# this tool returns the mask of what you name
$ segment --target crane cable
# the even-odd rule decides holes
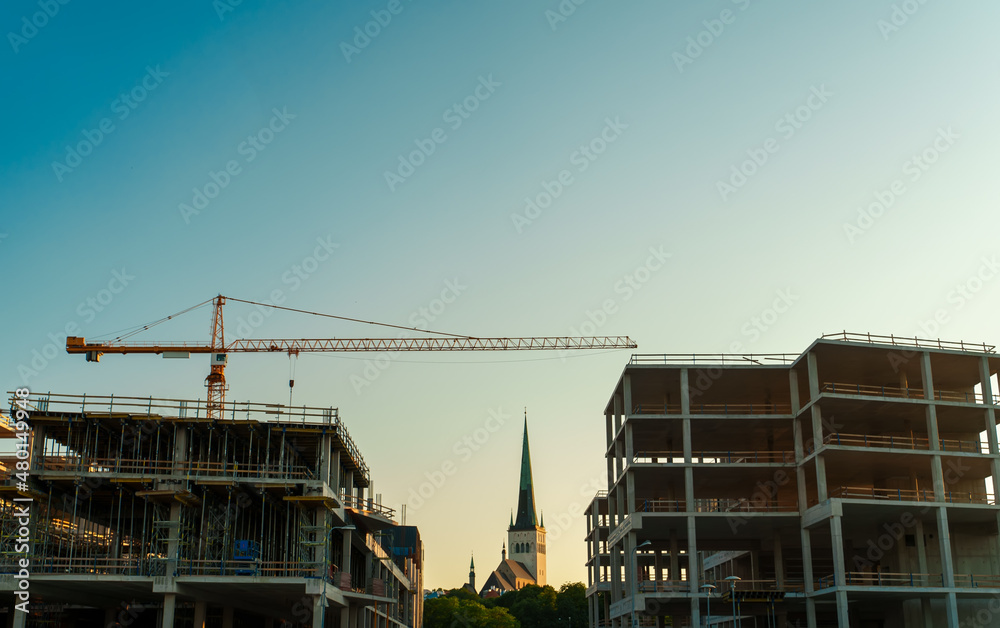
[[[156,326],[181,315],[202,307],[212,302],[213,298],[180,311],[176,313],[146,324],[120,330],[96,336],[94,338],[101,338],[115,333],[126,332],[110,341],[112,343],[120,341]]]
[[[422,333],[435,334],[455,337],[459,338],[472,339],[476,337],[472,336],[422,329],[414,327],[408,327],[353,318],[321,313],[286,307],[265,303],[261,303],[229,297],[224,297],[230,301],[234,301],[248,304],[301,313],[347,321],[387,327]]]

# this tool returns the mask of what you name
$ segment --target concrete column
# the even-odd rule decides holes
[[[815,462],[817,489],[818,499],[820,503],[829,498],[826,477],[825,461],[822,454],[815,455]],[[824,439],[822,424],[822,416],[821,411],[818,405],[814,404],[811,408],[811,417],[814,449],[818,451],[821,447]]]
[[[177,566],[179,555],[179,538],[181,533],[180,526],[182,504],[175,502],[170,505],[170,521],[173,525],[169,528],[168,553],[165,570],[166,568],[166,577],[173,577],[176,573]]]
[[[194,628],[204,628],[207,611],[207,602],[201,601],[196,601],[194,609],[194,619],[193,624]]]
[[[920,364],[924,395],[925,400],[934,400],[934,389],[933,374],[931,366],[931,355],[929,351],[923,351],[921,354],[921,360]]]
[[[626,421],[624,433],[625,443],[624,442],[625,454],[625,460],[624,465],[626,469],[626,496],[629,504],[636,504],[635,485],[635,475],[632,466],[636,453],[634,446],[633,436],[634,426],[632,421]]]
[[[333,436],[330,435],[324,438],[324,448],[328,455],[328,460],[327,471],[325,475],[321,476],[336,492],[339,485],[341,470],[340,471],[341,452],[333,447]]]
[[[800,533],[802,552],[803,576],[805,581],[804,586],[806,594],[814,591],[815,576],[813,571],[811,543],[811,534],[809,528],[802,528]]]
[[[813,401],[818,398],[820,389],[819,380],[818,365],[815,353],[810,352],[807,356],[807,362],[810,396]]]
[[[945,506],[940,506],[936,508],[939,545],[942,567],[943,583],[945,587],[954,587],[954,568],[952,558],[950,532],[950,528],[948,520],[947,510]]]
[[[350,615],[350,607],[343,607],[340,612],[340,624],[341,628],[348,628],[350,624],[349,625]]]
[[[625,421],[627,422],[629,417],[633,412],[633,408],[634,408],[631,385],[631,375],[626,371],[622,377],[623,383],[623,401],[624,405],[623,410]]]
[[[615,394],[613,399],[614,417],[614,429],[613,436],[617,436],[618,432],[621,428],[623,417],[623,399],[621,394]]]
[[[234,612],[234,606],[223,606],[222,628],[233,628]]]
[[[341,530],[343,539],[342,544],[342,565],[339,567],[341,571],[350,574],[352,569],[351,564],[352,530]],[[352,587],[355,585],[352,581]]]
[[[625,578],[625,585],[624,592],[626,597],[634,597],[637,589],[637,584],[638,578],[635,572],[635,567],[637,563],[637,558],[634,551],[636,544],[636,533],[633,531],[626,534],[623,543],[625,566],[624,564]]]
[[[946,594],[946,610],[947,628],[960,628],[957,604],[957,596],[955,592],[950,592]]]
[[[324,624],[325,600],[323,595],[313,595],[312,614],[312,628],[323,628]]]
[[[785,580],[785,573],[783,555],[782,541],[780,536],[776,535],[774,538],[774,546],[773,550],[774,556],[774,568],[776,579],[776,588],[779,590],[783,589]]]
[[[842,526],[842,517],[838,515],[833,515],[830,520],[834,569],[834,577],[835,585],[842,588],[846,585],[844,549]],[[836,600],[838,619],[838,627],[843,628],[850,628],[847,598],[846,591],[840,589],[836,595]]]
[[[176,595],[172,593],[164,593],[161,628],[173,628],[174,624],[174,619],[176,599]]]
[[[690,467],[686,467],[684,470],[685,478],[685,508],[686,512],[691,513],[695,511],[695,505],[693,473],[694,469]]]
[[[679,545],[677,535],[675,529],[670,529],[670,553],[668,579],[672,581],[680,581],[679,554]]]
[[[799,515],[803,515],[808,508],[808,499],[806,475],[806,470],[802,462],[805,456],[803,437],[802,423],[800,418],[796,418],[792,420],[793,434],[793,443],[796,466],[795,471]]]
[[[613,547],[609,547],[610,577],[611,598],[617,601],[624,597],[622,589],[621,572],[622,568],[621,561],[621,555],[619,547],[620,542]]]
[[[682,421],[682,428],[683,450],[684,460],[686,464],[692,464],[693,454],[692,425],[690,417],[685,417]]]
[[[790,403],[792,414],[797,415],[801,407],[799,392],[798,379],[797,372],[793,370],[789,370]]]
[[[825,463],[825,458],[823,454],[817,454],[815,458],[815,464],[818,499],[821,503],[829,498],[827,483]]]
[[[620,395],[616,395],[614,399],[615,417],[616,417],[614,434],[611,443],[615,458],[615,477],[620,478],[623,472],[622,463],[621,459],[622,455],[618,434],[621,428],[622,422],[622,399]]]
[[[341,496],[350,496],[353,491],[353,471],[347,471],[343,477],[343,483],[342,487]]]
[[[681,414],[686,416],[690,414],[690,395],[689,374],[689,370],[685,368],[680,370],[680,377],[681,393],[680,397],[681,401]]]
[[[11,628],[25,628],[26,626],[28,614],[15,609],[12,604],[8,608],[8,623]]]
[[[657,582],[657,586],[663,580],[662,571],[663,567],[662,554],[661,550],[657,549],[654,554],[654,573],[653,580]]]
[[[695,516],[687,515],[687,522],[688,544],[688,569],[687,573],[689,590],[692,595],[693,609],[693,625],[698,625],[698,604],[700,591],[701,577],[697,543],[697,529]]]

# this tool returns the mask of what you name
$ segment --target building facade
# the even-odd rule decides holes
[[[904,628],[1000,626],[1000,514],[994,488],[1000,469],[997,435],[997,376],[1000,360],[992,346],[844,333],[818,339],[801,355],[635,355],[627,365],[606,408],[608,491],[597,495],[587,511],[590,626],[690,626],[717,625],[772,625]]]
[[[372,494],[369,469],[334,408],[313,408],[244,403],[227,403],[222,419],[206,419],[204,402],[195,401],[59,395],[32,395],[12,400],[11,419],[0,430],[0,436],[25,442],[28,479],[17,477],[13,459],[6,464],[0,488],[0,602],[8,608],[8,626],[112,625],[116,622],[133,628],[279,626],[284,622],[318,628],[421,626],[423,547],[416,527],[396,525],[393,511]],[[29,561],[29,614],[15,608],[22,580],[18,575],[21,560]],[[27,545],[18,543],[20,509],[28,508]]]

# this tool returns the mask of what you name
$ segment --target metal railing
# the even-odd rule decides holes
[[[933,490],[921,489],[895,489],[868,487],[837,487],[829,491],[830,498],[860,499],[886,501],[903,501],[932,502],[937,501]],[[945,491],[943,503],[997,505],[996,495],[992,493],[982,493],[959,491]]]
[[[690,583],[685,580],[663,580],[659,581],[645,580],[638,583],[638,591],[644,593],[686,593],[690,591]]]
[[[734,450],[730,451],[692,451],[692,464],[795,464],[795,451],[767,451],[749,450],[743,451]],[[632,462],[639,464],[677,464],[684,463],[684,451],[640,451],[635,454]]]
[[[170,460],[67,457],[67,456],[54,457],[48,456],[42,462],[40,471],[68,471],[78,473],[100,473],[131,474],[144,476],[177,474],[195,476],[216,476],[300,479],[310,479],[315,477],[314,470],[304,465],[283,465],[247,464],[197,461],[177,462]]]
[[[901,346],[921,348],[930,348],[989,353],[995,353],[995,346],[984,343],[972,343],[961,341],[946,341],[939,339],[923,339],[916,337],[904,337],[891,335],[887,336],[867,333],[854,333],[845,331],[822,335],[821,339],[834,340],[840,340],[848,342],[861,342],[873,344],[886,344],[894,346]]]
[[[88,395],[72,395],[49,393],[32,393],[27,402],[33,412],[56,414],[70,413],[89,414],[127,415],[132,418],[145,417],[152,419],[165,417],[185,419],[201,419],[207,417],[207,401],[201,400],[143,397]],[[335,431],[349,454],[364,476],[368,478],[369,470],[359,449],[350,436],[341,419],[337,408],[331,407],[287,406],[279,404],[227,401],[224,405],[221,419],[226,420],[250,420],[281,425],[325,426]],[[14,400],[14,393],[9,391],[11,406]]]
[[[701,513],[718,512],[730,513],[735,512],[762,512],[798,512],[797,502],[788,500],[772,501],[755,501],[744,498],[701,498],[693,500],[693,512]],[[687,512],[685,500],[655,499],[636,499],[636,511],[653,513],[670,512]]]
[[[925,399],[923,388],[898,387],[881,385],[871,385],[855,383],[843,383],[827,382],[821,388],[821,393],[848,394],[898,399]],[[932,391],[934,400],[981,404],[985,403],[983,395],[975,392],[970,392],[939,390]]]
[[[845,572],[844,577],[845,586],[912,587],[944,587],[943,575],[938,573],[853,572]],[[836,586],[834,574],[818,578],[815,585],[817,590]]]
[[[792,413],[791,403],[749,403],[720,403],[690,404],[690,414],[737,415],[787,415]],[[677,404],[651,403],[641,403],[633,405],[632,414],[641,415],[656,414],[654,415],[681,414],[681,406]]]
[[[930,450],[930,442],[929,438],[901,435],[878,435],[856,434],[833,433],[825,436],[823,440],[824,444],[838,446],[903,449],[912,450]],[[966,441],[954,439],[939,439],[940,451],[989,454],[988,444],[977,441]]]
[[[783,353],[759,354],[729,354],[725,353],[709,354],[694,354],[632,354],[630,361],[631,365],[651,364],[658,365],[698,364],[703,365],[740,365],[744,366],[790,364],[799,358],[801,354]]]
[[[393,521],[395,510],[377,503],[371,499],[363,499],[351,494],[341,494],[341,500],[345,507],[353,509],[358,511],[377,515]]]

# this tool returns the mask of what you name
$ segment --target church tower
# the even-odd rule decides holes
[[[473,555],[470,562],[469,583],[470,587],[473,592],[476,592],[476,587],[475,580],[476,582],[475,574],[474,557]]]
[[[512,518],[508,533],[507,549],[509,558],[522,564],[535,580],[538,586],[544,586],[546,582],[546,550],[544,525],[539,525],[536,515],[526,414],[525,417],[517,512],[516,519]]]

